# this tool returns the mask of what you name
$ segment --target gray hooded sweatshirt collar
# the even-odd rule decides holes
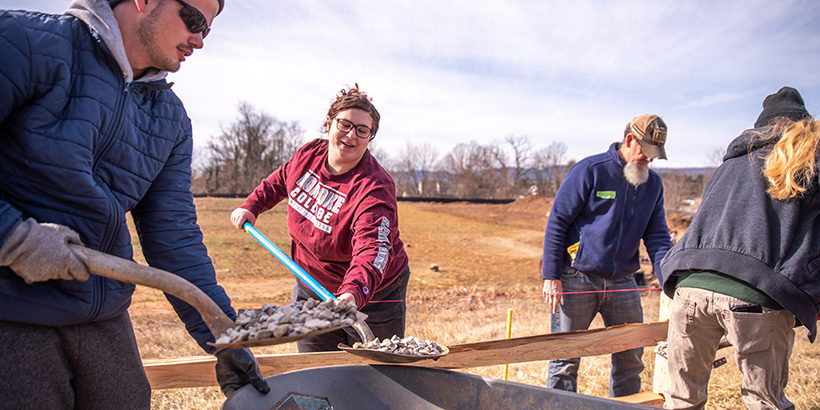
[[[71,15],[86,23],[92,30],[98,33],[118,63],[123,73],[126,83],[135,81],[133,71],[127,57],[118,23],[107,0],[73,0],[64,14]],[[167,71],[150,70],[136,81],[149,82],[163,79],[168,75]]]

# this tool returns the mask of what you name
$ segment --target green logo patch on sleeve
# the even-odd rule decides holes
[[[606,199],[613,199],[617,196],[615,191],[597,191],[595,195],[599,198]]]

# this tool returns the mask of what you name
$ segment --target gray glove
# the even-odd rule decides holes
[[[229,348],[220,350],[215,353],[217,360],[215,367],[216,375],[218,381],[221,389],[228,398],[238,389],[248,384],[252,384],[254,388],[262,394],[266,394],[270,391],[270,387],[262,376],[260,369],[256,360],[248,348],[236,349]]]
[[[31,217],[24,220],[12,229],[5,242],[0,249],[0,266],[8,266],[29,284],[52,279],[74,279],[84,281],[89,278],[89,273],[87,268],[80,258],[70,249],[69,244],[83,245],[78,234],[66,226],[49,223],[39,223]]]

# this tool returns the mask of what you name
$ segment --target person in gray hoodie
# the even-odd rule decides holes
[[[783,392],[788,381],[788,365],[794,342],[796,323],[807,327],[810,342],[815,340],[820,291],[820,203],[817,162],[820,126],[808,113],[800,93],[792,87],[785,87],[766,97],[754,129],[745,131],[730,143],[722,163],[707,183],[700,207],[687,231],[661,262],[663,291],[673,299],[668,334],[668,351],[670,382],[664,407],[670,409],[703,409],[707,401],[707,390],[711,369],[720,340],[724,337],[734,346],[736,363],[743,374],[741,393],[744,402],[749,409],[788,409],[794,407]]]
[[[63,15],[0,10],[0,207],[0,408],[29,409],[150,409],[151,391],[142,364],[128,312],[134,285],[91,274],[69,245],[81,245],[125,259],[133,259],[133,250],[126,215],[132,215],[147,264],[183,277],[211,297],[230,318],[236,314],[224,289],[217,284],[214,268],[203,242],[190,189],[192,142],[191,120],[165,77],[202,45],[215,17],[222,9],[224,0],[75,0]],[[269,390],[249,349],[216,349],[207,344],[215,339],[197,311],[179,298],[167,297],[193,338],[207,352],[215,355],[217,381],[226,395],[249,383],[262,393]]]

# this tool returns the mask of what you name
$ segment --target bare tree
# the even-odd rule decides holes
[[[718,167],[723,162],[723,158],[726,152],[726,148],[719,146],[713,146],[707,153],[707,157],[710,166]]]
[[[512,194],[511,171],[508,165],[509,161],[509,157],[502,142],[495,141],[485,147],[486,153],[492,160],[490,167],[483,175],[495,185],[495,193],[494,197],[510,198]]]
[[[214,137],[207,145],[208,158],[203,170],[207,193],[246,193],[251,191],[259,182],[287,160],[302,144],[303,132],[297,122],[286,123],[278,120],[266,113],[256,109],[248,103],[242,102],[238,106],[239,118],[228,126],[221,129],[220,134]]]
[[[713,146],[706,154],[711,169],[704,173],[700,179],[695,182],[700,182],[699,186],[696,188],[698,196],[702,195],[704,189],[707,181],[710,179],[714,172],[714,170],[722,164],[724,155],[726,154],[726,147],[718,146]]]
[[[672,209],[679,209],[682,207],[687,191],[687,186],[691,180],[684,171],[675,169],[664,172],[660,175],[663,182],[665,207]]]
[[[498,197],[497,190],[499,182],[498,173],[495,167],[495,159],[492,147],[482,146],[473,141],[469,143],[461,143],[457,145],[442,159],[440,169],[451,177],[449,182],[451,195],[460,198],[494,198]]]
[[[378,161],[380,165],[387,170],[391,170],[394,166],[394,161],[392,157],[375,141],[377,140],[373,140],[368,143],[368,150],[373,157]]]
[[[510,180],[511,194],[519,194],[524,192],[528,189],[532,182],[528,177],[532,167],[534,153],[532,139],[528,136],[518,136],[510,135],[504,138],[512,153],[511,171]]]
[[[567,162],[566,155],[568,149],[567,145],[561,142],[552,142],[548,147],[537,150],[534,154],[532,161],[532,166],[534,177],[534,182],[538,189],[539,195],[547,196],[549,197],[554,196],[572,164]]]
[[[405,146],[399,152],[398,158],[393,164],[393,174],[396,181],[399,196],[413,196],[428,197],[440,195],[437,191],[435,182],[431,179],[433,175],[435,163],[438,157],[438,151],[430,144],[423,144],[417,145],[407,142]]]
[[[207,193],[204,176],[206,172],[206,165],[208,152],[203,148],[195,146],[192,155],[192,182],[191,191],[195,194],[202,194]]]

